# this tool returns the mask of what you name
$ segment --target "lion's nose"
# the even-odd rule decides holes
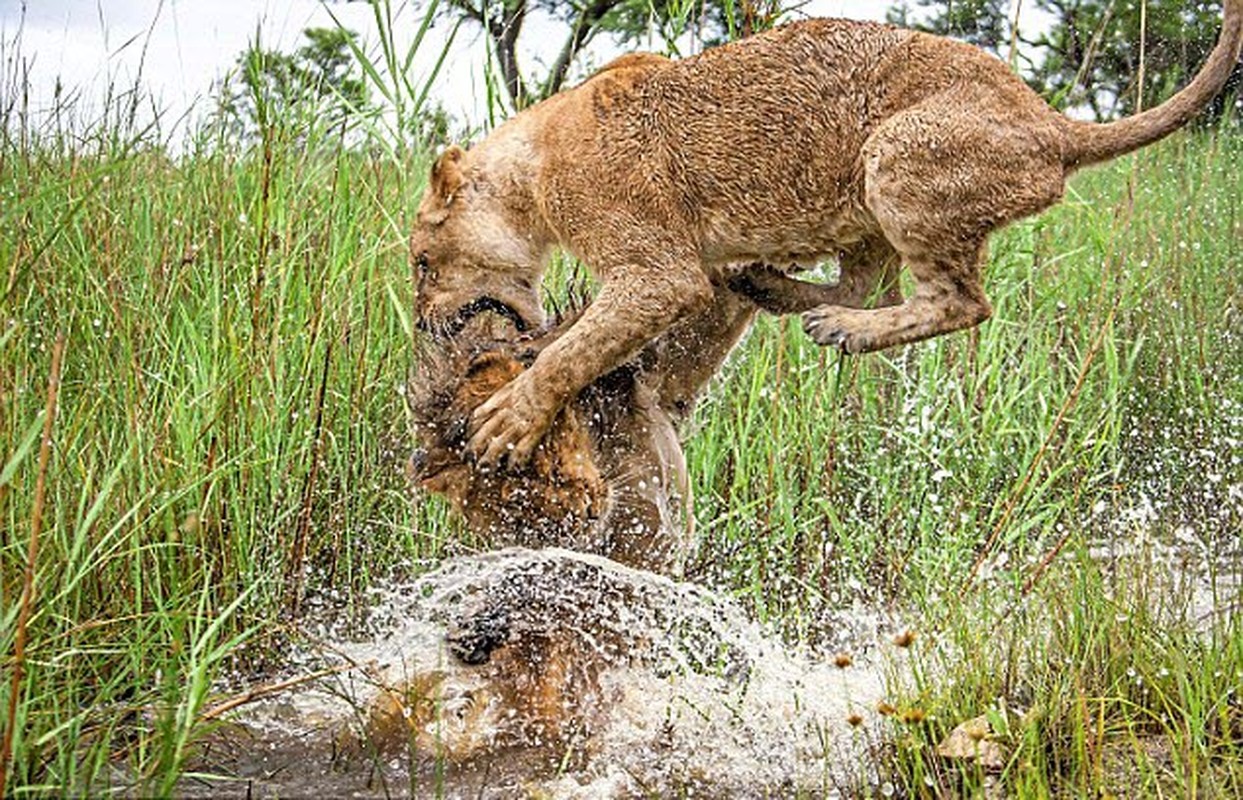
[[[451,653],[466,665],[480,665],[488,662],[493,651],[506,643],[510,639],[511,627],[508,616],[503,610],[495,608],[487,608],[465,619],[460,619],[450,625],[445,637]]]
[[[424,300],[420,293],[416,298],[414,305],[415,317],[415,325],[416,329],[422,332],[429,332],[430,328],[430,317],[428,305]]]

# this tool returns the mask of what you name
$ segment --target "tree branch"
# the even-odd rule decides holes
[[[515,107],[520,109],[529,104],[530,98],[518,66],[516,50],[518,36],[525,20],[526,0],[502,0],[494,11],[487,0],[479,0],[478,6],[469,0],[450,0],[448,4],[467,18],[479,24],[491,40],[495,49],[506,91]]]
[[[531,104],[531,98],[524,82],[518,65],[516,52],[518,37],[524,21],[527,8],[525,0],[516,0],[516,2],[503,4],[504,13],[500,21],[493,19],[489,21],[489,32],[497,49],[497,55],[508,94],[516,109],[520,110]]]
[[[463,12],[468,18],[473,20],[478,23],[486,29],[487,27],[487,20],[482,6],[477,8],[468,2],[460,1],[451,3]]]
[[[584,8],[577,17],[573,27],[553,65],[541,91],[543,98],[557,93],[563,84],[570,65],[576,56],[592,37],[600,20],[610,11],[619,4],[621,0],[596,0],[592,4]]]

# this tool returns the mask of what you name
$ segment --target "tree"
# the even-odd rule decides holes
[[[1138,88],[1142,44],[1144,68],[1143,109],[1158,104],[1188,82],[1214,46],[1221,24],[1221,0],[1193,4],[1178,0],[1037,0],[1034,6],[1055,18],[1047,30],[1032,40],[1014,36],[1032,54],[1028,83],[1060,106],[1086,106],[1100,120],[1136,113],[1140,102]],[[915,0],[915,9],[905,0],[887,14],[891,22],[963,39],[1000,54],[1013,35],[1010,0]],[[1237,67],[1225,90],[1216,97],[1203,119],[1215,122],[1230,111],[1230,98],[1237,95],[1243,80],[1243,71]],[[921,20],[920,11],[932,13]]]
[[[466,132],[455,129],[453,117],[439,103],[419,112],[408,120],[406,135],[427,150],[438,150],[451,143],[466,138]]]
[[[372,110],[367,86],[359,73],[352,46],[358,34],[341,28],[308,28],[302,33],[307,41],[292,54],[264,49],[258,37],[238,58],[236,73],[239,83],[222,87],[219,98],[222,111],[236,133],[242,136],[254,135],[268,128],[278,121],[333,126]]]
[[[996,54],[1000,54],[1011,43],[1011,22],[1009,14],[1010,0],[915,0],[915,9],[905,0],[888,11],[887,18],[891,23],[966,41]],[[925,18],[923,13],[931,11]]]
[[[1192,4],[1181,0],[1146,0],[1142,2],[1120,2],[1116,0],[1037,0],[1037,5],[1057,18],[1051,29],[1032,43],[1046,52],[1036,76],[1051,95],[1070,105],[1087,105],[1098,119],[1129,115],[1138,109],[1140,98],[1138,87],[1142,47],[1144,67],[1143,108],[1153,107],[1189,82],[1214,45],[1221,26],[1222,3],[1218,0]],[[1243,70],[1236,68],[1225,90],[1215,98],[1204,118],[1210,122],[1220,119],[1230,111],[1229,98],[1237,94],[1243,81]]]
[[[780,0],[587,0],[448,0],[444,13],[465,18],[480,26],[488,36],[495,54],[508,97],[516,109],[521,109],[558,91],[564,83],[575,60],[587,45],[601,33],[611,34],[623,44],[640,40],[653,27],[669,47],[689,28],[696,28],[702,41],[712,43],[771,27],[781,13]],[[541,14],[561,23],[564,29],[564,38],[555,58],[543,72],[524,70],[519,63],[518,44],[526,22],[533,14]]]

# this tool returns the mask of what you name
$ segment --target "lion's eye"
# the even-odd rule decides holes
[[[416,268],[421,275],[426,273],[429,268],[429,260],[426,252],[421,252],[416,257],[415,262]]]

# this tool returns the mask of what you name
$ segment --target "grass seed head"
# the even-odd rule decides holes
[[[893,642],[895,645],[901,648],[909,648],[914,642],[916,638],[916,633],[908,629],[894,637]]]

